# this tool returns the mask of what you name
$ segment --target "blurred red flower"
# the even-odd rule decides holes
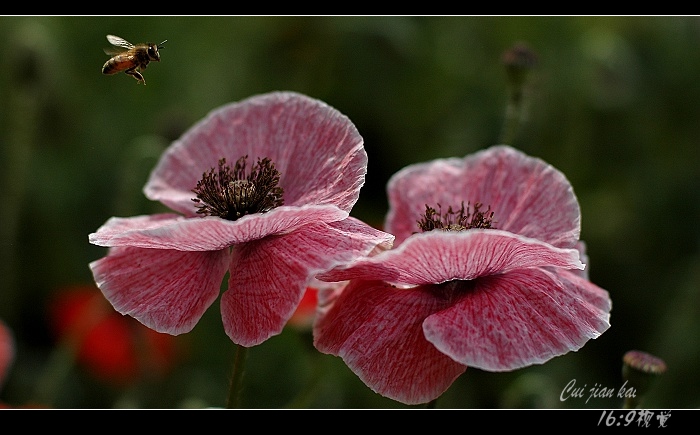
[[[316,310],[318,299],[318,289],[313,287],[307,287],[302,299],[291,318],[289,319],[288,324],[292,327],[301,330],[311,330]]]
[[[125,384],[137,381],[144,376],[160,377],[166,375],[173,367],[179,355],[174,336],[151,330],[130,317],[122,315],[115,311],[100,292],[94,285],[83,285],[68,288],[60,292],[52,299],[49,307],[50,325],[56,339],[63,341],[74,347],[77,363],[86,368],[96,377],[114,384]]]
[[[9,369],[14,359],[15,352],[14,341],[11,331],[4,322],[0,319],[0,388],[2,387],[9,371]]]

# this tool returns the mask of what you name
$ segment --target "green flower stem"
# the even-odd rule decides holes
[[[243,378],[245,365],[245,361],[247,356],[247,348],[240,345],[235,345],[235,350],[231,381],[230,386],[228,400],[226,407],[230,409],[236,408],[240,408],[243,385]]]
[[[538,61],[538,56],[525,42],[520,42],[504,52],[502,60],[506,70],[510,91],[509,100],[506,109],[504,124],[499,140],[499,144],[507,144],[512,145],[521,126],[524,122],[526,117],[525,110],[527,80],[530,70],[534,68]]]
[[[511,92],[511,96],[506,107],[505,118],[503,128],[499,139],[499,143],[504,144],[512,144],[516,137],[518,131],[524,119],[523,98],[522,89],[516,89]]]

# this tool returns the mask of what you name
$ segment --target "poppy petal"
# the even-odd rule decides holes
[[[102,292],[118,312],[135,318],[148,327],[156,331],[176,335],[190,331],[219,294],[222,280],[226,272],[230,255],[227,250],[200,252],[187,252],[174,250],[148,249],[128,247],[111,248],[107,256],[90,264],[95,281]]]
[[[289,234],[269,237],[237,246],[233,252],[227,291],[222,295],[221,308],[225,330],[233,342],[245,346],[253,346],[261,343],[271,336],[279,334],[299,304],[306,289],[317,273],[368,253],[379,244],[388,243],[394,237],[373,228],[354,218],[349,218],[343,221],[326,224],[321,223],[309,225]]]
[[[223,106],[211,112],[169,147],[153,171],[144,189],[146,196],[190,217],[196,214],[195,204],[191,201],[193,189],[204,173],[215,167],[221,157],[233,162],[246,154],[251,162],[256,162],[258,158],[270,158],[280,173],[280,185],[284,190],[285,205],[333,204],[348,212],[357,200],[366,175],[367,159],[363,140],[353,123],[340,112],[321,101],[293,92],[272,92]]]
[[[437,297],[428,287],[419,287],[408,290],[398,289],[382,282],[357,280],[349,283],[332,305],[318,315],[314,328],[314,345],[321,352],[341,357],[349,368],[369,387],[375,392],[406,404],[426,403],[440,396],[467,368],[439,351],[425,339],[422,328],[423,320],[428,316],[448,307],[448,299]]]
[[[426,338],[443,352],[463,364],[490,371],[508,371],[535,364],[541,364],[554,357],[580,349],[590,338],[596,338],[609,328],[609,304],[602,303],[608,293],[570,272],[559,274],[542,269],[523,269],[500,275],[489,276],[463,283],[466,294],[449,308],[428,317],[423,325]]]
[[[503,145],[489,148],[462,158],[440,159],[408,166],[392,176],[387,187],[390,204],[390,209],[386,219],[385,230],[395,235],[397,246],[418,229],[416,222],[424,213],[426,205],[437,208],[439,203],[445,209],[450,206],[459,207],[462,201],[474,203],[479,202],[493,211],[496,228],[544,241],[558,247],[572,248],[580,236],[580,209],[571,185],[563,173],[544,161],[527,155],[511,147]]]
[[[544,266],[553,266],[575,269],[583,269],[578,250],[557,248],[537,240],[498,230],[473,230],[459,232],[434,230],[429,232],[414,235],[396,248],[382,252],[372,257],[360,259],[346,268],[339,268],[319,275],[317,278],[328,281],[340,281],[358,278],[383,280],[388,282],[414,285],[438,283],[454,280],[469,280],[485,275],[502,273],[521,268]]]
[[[348,213],[333,205],[317,205],[300,207],[278,207],[266,213],[247,215],[235,221],[230,221],[216,217],[188,218],[172,214],[149,215],[125,218],[112,217],[94,233],[89,235],[89,243],[107,247],[122,246],[189,251],[209,251],[223,249],[231,245],[261,238],[271,234],[288,232],[312,222],[330,222],[347,218]]]

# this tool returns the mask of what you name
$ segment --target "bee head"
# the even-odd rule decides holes
[[[160,61],[159,49],[163,48],[163,44],[168,41],[166,40],[157,45],[152,43],[148,45],[148,55],[150,59],[156,61]]]

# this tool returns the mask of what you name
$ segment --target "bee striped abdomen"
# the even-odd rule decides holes
[[[118,73],[132,67],[136,65],[133,61],[129,60],[129,56],[125,55],[118,55],[108,60],[103,66],[102,69],[103,74],[109,75]]]

